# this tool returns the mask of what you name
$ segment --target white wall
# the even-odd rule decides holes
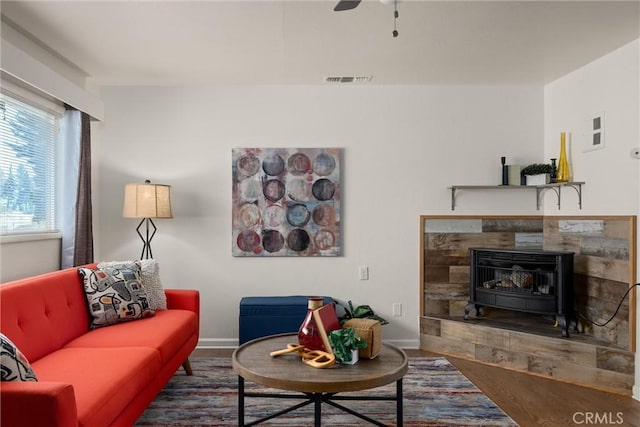
[[[135,232],[136,220],[121,218],[123,184],[145,180],[172,185],[174,220],[157,220],[158,232],[152,243],[154,256],[160,261],[164,286],[200,289],[202,302],[201,345],[235,345],[238,335],[238,302],[243,295],[322,294],[371,306],[392,323],[383,329],[383,338],[404,346],[418,346],[419,284],[419,214],[451,214],[449,184],[499,184],[501,155],[522,163],[542,160],[543,116],[543,87],[285,87],[157,88],[104,88],[105,121],[95,126],[97,145],[94,149],[99,184],[94,193],[94,208],[101,219],[95,224],[100,236],[96,256],[101,260],[138,258],[142,245]],[[235,258],[231,256],[231,148],[248,147],[343,147],[342,208],[344,256],[329,258]],[[535,197],[531,194],[468,194],[461,195],[455,214],[488,213],[535,214]],[[358,281],[359,265],[370,267],[370,281]],[[393,302],[403,303],[403,317],[391,318]]]
[[[564,203],[562,212],[567,214],[600,215],[638,215],[640,208],[639,202],[640,162],[630,156],[631,149],[640,146],[639,117],[640,100],[639,85],[640,69],[639,40],[629,44],[546,86],[544,93],[545,131],[545,157],[557,157],[560,131],[572,132],[572,153],[571,157],[575,180],[585,181],[582,212],[574,204]],[[605,149],[584,152],[584,148],[588,141],[590,117],[604,111],[605,123]],[[634,397],[640,401],[640,352],[636,351]],[[636,343],[640,343],[640,315],[636,320]],[[640,298],[636,298],[636,313],[640,313]]]
[[[46,235],[7,237],[3,237],[0,243],[0,283],[46,273],[60,269],[61,263],[61,238],[59,233],[51,233]]]
[[[638,56],[639,42],[637,40],[547,85],[544,91],[544,104],[545,126],[544,151],[546,158],[559,157],[560,132],[570,132],[570,156],[574,181],[585,181],[582,211],[575,203],[563,203],[562,213],[581,215],[637,215],[639,207],[639,161],[630,157],[631,149],[640,146],[638,126],[639,110],[639,77]],[[590,141],[591,117],[604,112],[605,132],[605,144],[602,150],[584,151]],[[553,214],[548,205],[544,213]],[[567,201],[576,199],[571,193]]]

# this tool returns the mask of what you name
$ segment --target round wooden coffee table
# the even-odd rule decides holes
[[[402,427],[402,379],[408,369],[408,360],[404,351],[392,345],[383,343],[379,355],[373,359],[362,359],[354,365],[336,365],[322,369],[314,368],[303,363],[299,355],[294,353],[275,357],[270,356],[270,352],[286,348],[288,343],[297,343],[297,334],[287,334],[266,337],[247,342],[235,350],[232,357],[232,367],[238,375],[238,409],[240,426],[248,426],[260,423],[313,403],[314,409],[315,426],[321,426],[321,407],[323,402],[376,425],[384,426],[384,424],[335,402],[339,400],[387,400],[396,402],[396,411],[397,425]],[[246,397],[283,398],[300,398],[303,402],[246,424],[244,418],[244,402]],[[368,390],[396,381],[396,394],[389,396],[339,396],[338,393]],[[297,392],[297,394],[263,393],[254,393],[246,392],[244,386],[245,379],[272,388]]]

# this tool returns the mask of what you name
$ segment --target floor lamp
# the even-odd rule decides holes
[[[123,217],[128,218],[142,218],[136,230],[143,243],[141,259],[148,259],[153,258],[151,247],[151,241],[157,230],[152,218],[172,218],[170,194],[171,186],[162,184],[152,184],[148,179],[143,183],[133,183],[125,185],[125,189],[123,211]],[[144,223],[144,227],[145,235],[140,231]]]

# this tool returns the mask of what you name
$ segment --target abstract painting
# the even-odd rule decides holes
[[[232,255],[238,256],[341,256],[340,209],[340,170],[341,148],[234,148],[232,152]]]

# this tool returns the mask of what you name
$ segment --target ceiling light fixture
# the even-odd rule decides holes
[[[393,37],[398,37],[399,34],[397,30],[397,20],[399,16],[399,14],[397,8],[397,0],[394,0],[394,29],[392,33]]]

